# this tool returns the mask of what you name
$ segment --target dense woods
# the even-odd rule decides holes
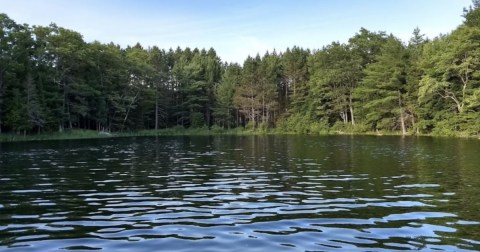
[[[139,44],[124,49],[113,43],[85,42],[80,33],[52,24],[48,27],[19,24],[4,14],[0,15],[0,131],[32,134],[38,132],[59,131],[76,128],[103,131],[125,131],[174,127],[243,127],[261,129],[275,128],[283,132],[308,133],[337,132],[373,132],[398,131],[404,134],[432,133],[443,135],[459,134],[480,135],[480,9],[480,2],[474,1],[473,6],[464,11],[465,21],[455,31],[429,40],[416,28],[408,42],[404,42],[393,35],[382,32],[374,32],[363,28],[345,43],[334,42],[315,51],[294,46],[283,52],[273,51],[247,58],[242,65],[222,62],[214,49],[180,48],[166,50],[156,47],[146,48]]]

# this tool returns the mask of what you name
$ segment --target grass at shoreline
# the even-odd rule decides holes
[[[256,130],[240,128],[231,129],[211,128],[213,129],[203,128],[192,129],[170,128],[165,129],[155,130],[145,130],[129,132],[115,132],[113,133],[99,132],[92,130],[68,130],[64,132],[56,132],[27,135],[17,134],[0,134],[0,142],[12,142],[33,141],[56,140],[92,139],[127,137],[156,136],[197,136],[220,135],[246,136],[253,135],[358,135],[389,136],[401,136],[401,132],[381,132],[380,134],[376,132],[365,132],[361,133],[353,132],[337,132],[333,131],[314,134],[305,134],[290,132],[283,132],[277,129],[262,130],[258,129]],[[408,135],[411,136],[422,136],[445,137],[467,138],[478,139],[480,140],[480,136],[467,136],[460,134],[453,136],[446,136],[430,134],[424,134]]]
[[[220,130],[204,128],[194,129],[189,129],[167,128],[169,129],[149,130],[117,132],[110,133],[106,132],[100,132],[93,130],[67,130],[63,132],[54,132],[34,134],[29,135],[6,133],[0,134],[0,142],[12,142],[33,141],[56,140],[90,139],[92,139],[126,137],[145,136],[185,136],[192,135],[190,136],[199,135],[256,135],[267,134],[266,132],[254,131],[242,129],[238,129]]]

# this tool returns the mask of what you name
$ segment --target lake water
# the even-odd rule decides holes
[[[418,250],[471,251],[480,250],[480,141],[474,139],[377,137],[373,136],[335,136],[321,137],[305,136],[219,137],[163,137],[9,143],[0,143],[0,251],[87,251],[92,250],[115,251],[365,251]]]

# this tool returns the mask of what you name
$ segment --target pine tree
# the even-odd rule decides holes
[[[428,42],[425,38],[425,35],[421,33],[418,27],[414,29],[411,39],[408,44],[407,51],[408,49],[409,60],[407,66],[407,85],[405,98],[406,110],[406,116],[411,120],[415,133],[419,133],[422,126],[418,124],[422,116],[425,112],[418,104],[418,96],[419,84],[422,77],[424,73],[421,64],[423,52],[424,45]]]
[[[406,71],[408,56],[406,49],[400,41],[391,35],[381,49],[380,53],[376,56],[375,63],[369,64],[365,71],[366,75],[361,84],[356,91],[356,95],[362,102],[360,112],[364,117],[368,125],[375,130],[388,130],[401,129],[402,134],[406,135],[407,129],[407,125],[405,112],[406,78]]]
[[[283,80],[281,88],[282,108],[283,111],[288,111],[291,107],[297,112],[303,110],[306,95],[308,94],[307,85],[308,76],[307,59],[310,53],[309,51],[299,47],[294,46],[292,49],[288,48],[286,50],[281,57],[281,64],[283,71]]]
[[[312,98],[308,101],[315,103],[316,114],[322,117],[333,123],[340,119],[343,123],[348,123],[355,124],[355,120],[353,98],[353,93],[363,75],[361,63],[361,59],[358,54],[352,53],[352,49],[347,45],[336,43],[332,44],[319,51],[312,56],[310,62],[310,70],[311,74],[310,81],[311,94]]]
[[[261,60],[259,54],[255,58],[249,57],[245,60],[243,68],[242,77],[239,85],[236,87],[234,99],[234,103],[236,107],[243,116],[245,121],[252,127],[256,127],[258,120],[257,121],[262,106],[260,92],[260,87],[258,84],[258,70]]]
[[[230,127],[234,125],[236,117],[235,118],[234,111],[235,107],[233,102],[236,86],[239,85],[241,78],[241,74],[242,68],[237,64],[231,64],[226,66],[220,82],[215,92],[216,101],[216,105],[214,111],[214,116],[217,124],[223,127]]]
[[[261,122],[264,127],[268,127],[273,126],[275,119],[275,115],[278,111],[278,91],[277,89],[279,81],[281,77],[280,66],[280,59],[275,51],[271,54],[267,52],[261,61],[258,70],[258,83],[260,95],[261,103]]]

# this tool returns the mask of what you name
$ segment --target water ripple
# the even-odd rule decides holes
[[[73,142],[59,142],[45,149],[35,146],[3,148],[0,171],[0,250],[12,251],[99,250],[149,251],[161,249],[167,251],[334,251],[366,251],[417,250],[471,251],[480,249],[480,221],[476,208],[465,205],[466,211],[458,207],[469,187],[455,182],[447,165],[441,173],[425,168],[423,163],[414,166],[412,160],[406,160],[409,149],[386,144],[384,148],[372,146],[366,148],[364,142],[346,144],[350,139],[338,139],[329,143],[293,138],[267,138],[260,142],[247,138],[172,138],[114,139],[105,143]],[[353,150],[352,144],[359,153],[357,159],[346,162]],[[427,156],[418,156],[420,160],[434,161]],[[371,156],[361,153],[372,149]],[[297,152],[293,147],[299,145],[302,151]],[[407,164],[413,165],[409,171],[405,168]],[[475,184],[476,180],[470,180],[469,184]],[[366,157],[373,159],[364,163]],[[477,194],[468,194],[471,199]]]

